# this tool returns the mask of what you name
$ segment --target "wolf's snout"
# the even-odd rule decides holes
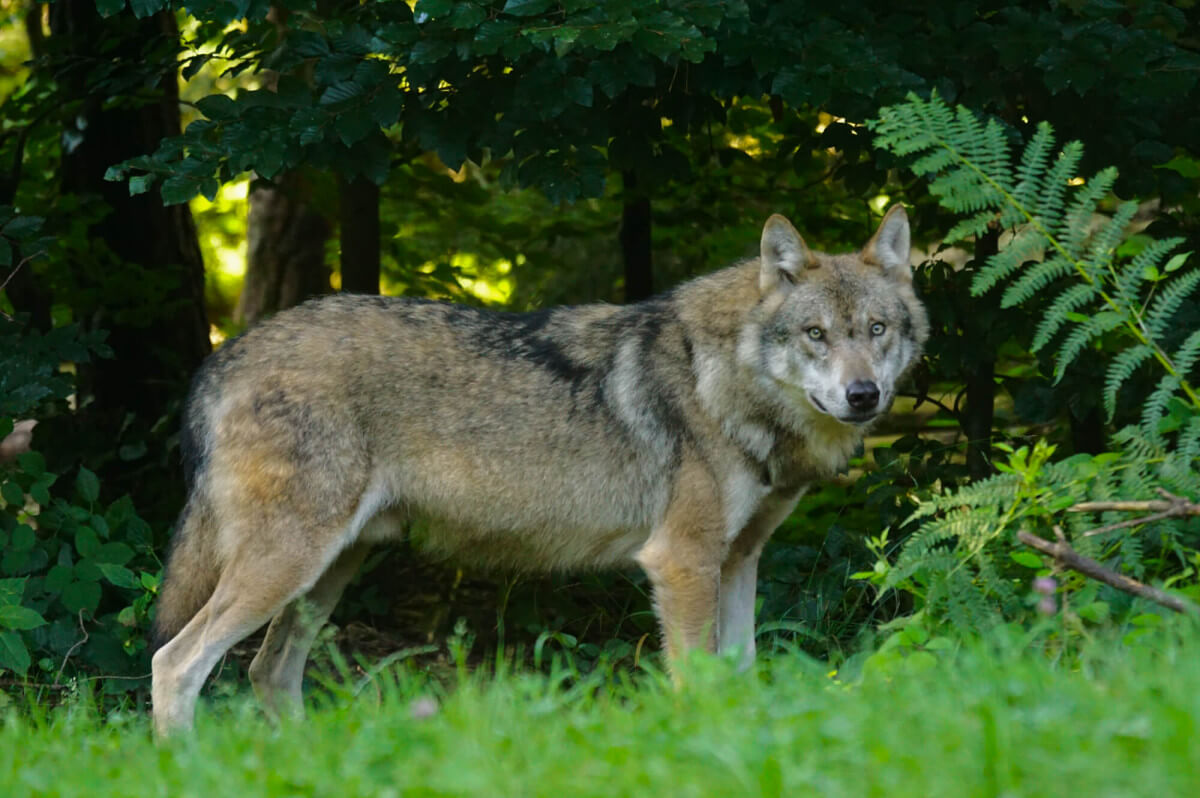
[[[873,381],[855,380],[848,385],[846,391],[846,399],[851,408],[860,411],[867,411],[872,410],[877,406],[880,396],[879,388]]]

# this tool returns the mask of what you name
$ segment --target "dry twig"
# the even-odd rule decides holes
[[[1173,494],[1159,487],[1157,491],[1164,500],[1088,502],[1076,504],[1069,508],[1068,512],[1102,512],[1106,511],[1147,512],[1152,514],[1096,528],[1083,533],[1084,536],[1091,536],[1115,530],[1139,525],[1162,519],[1200,515],[1200,504]]]
[[[1057,563],[1130,594],[1148,599],[1177,612],[1200,617],[1200,608],[1184,599],[1115,572],[1092,559],[1080,554],[1072,548],[1065,538],[1060,527],[1054,528],[1059,540],[1052,542],[1023,530],[1017,532],[1017,537],[1023,543],[1053,557]]]

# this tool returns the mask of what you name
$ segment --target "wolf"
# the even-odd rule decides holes
[[[911,282],[909,223],[903,207],[896,205],[859,253],[831,255],[811,250],[787,218],[773,214],[764,225],[757,257],[692,280],[650,300],[624,306],[599,304],[505,314],[435,301],[344,294],[308,301],[249,330],[211,355],[196,374],[186,406],[181,446],[190,493],[175,530],[155,619],[152,694],[155,727],[162,735],[191,725],[201,684],[229,648],[268,622],[265,638],[249,669],[252,686],[270,714],[299,710],[305,662],[318,630],[373,545],[401,538],[414,520],[424,524],[433,555],[524,571],[640,565],[648,576],[670,668],[690,649],[729,652],[745,668],[754,660],[756,567],[764,544],[809,485],[844,468],[871,424],[892,405],[900,379],[919,358],[929,323]]]

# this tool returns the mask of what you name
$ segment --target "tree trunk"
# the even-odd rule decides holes
[[[648,196],[639,192],[636,174],[632,170],[623,172],[624,202],[619,237],[624,263],[625,302],[635,302],[650,297],[653,293],[652,232],[651,204]]]
[[[310,188],[298,172],[284,174],[276,182],[255,181],[250,192],[247,225],[247,268],[235,318],[240,323],[249,325],[260,319],[330,290],[329,271],[325,261],[325,244],[331,232],[329,223],[324,216],[312,208],[309,202]]]
[[[966,460],[968,472],[972,479],[980,479],[990,475],[992,471],[990,460],[990,440],[994,416],[995,386],[995,351],[988,341],[988,330],[968,321],[963,333],[967,340],[978,342],[976,349],[979,357],[966,369],[965,382],[966,404],[962,421],[967,440]],[[990,230],[976,240],[974,262],[977,269],[982,268],[988,259],[998,251],[999,229]]]
[[[362,175],[349,180],[339,175],[339,184],[341,238],[341,290],[348,292],[378,294],[380,283],[380,244],[379,187]]]
[[[310,297],[330,291],[329,272],[325,259],[325,245],[332,231],[330,220],[312,206],[313,188],[301,170],[283,173],[273,181],[255,180],[251,185],[247,223],[247,267],[242,290],[234,317],[238,323],[248,325],[301,302]],[[287,38],[290,13],[286,7],[273,2],[267,16],[275,25],[281,42]],[[277,90],[279,72],[265,69],[260,75],[265,89]],[[292,70],[292,74],[307,80],[312,66],[306,63]]]
[[[63,37],[61,79],[84,104],[66,132],[61,174],[63,192],[98,195],[111,211],[88,230],[92,241],[98,243],[96,257],[73,265],[77,283],[90,289],[76,301],[76,318],[107,331],[114,356],[86,375],[85,386],[95,394],[94,410],[121,417],[130,412],[151,423],[166,413],[168,400],[178,397],[188,376],[210,350],[204,298],[204,269],[194,224],[188,205],[163,206],[157,190],[130,197],[127,185],[104,180],[106,169],[124,159],[154,151],[162,138],[180,134],[176,60],[178,35],[174,14],[165,12],[140,21],[126,13],[102,20],[92,0],[59,0],[51,6],[51,37]],[[93,85],[102,65],[152,74],[158,64],[157,98],[138,104],[123,103],[104,108],[112,89]]]

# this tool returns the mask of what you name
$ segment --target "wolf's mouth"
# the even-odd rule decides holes
[[[808,392],[807,396],[811,404],[821,412],[831,416],[840,422],[850,424],[865,424],[873,420],[879,415],[879,411],[873,410],[857,413],[852,413],[842,416],[835,415],[828,410],[812,392]]]

